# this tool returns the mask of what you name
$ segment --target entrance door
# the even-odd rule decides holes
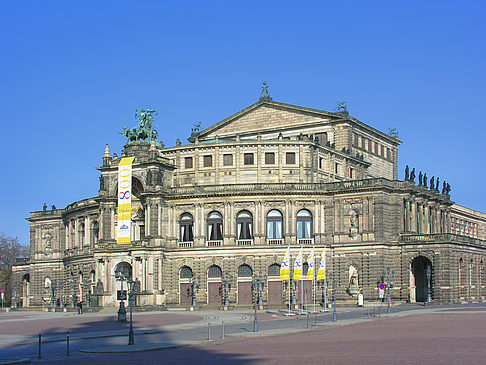
[[[221,298],[222,291],[222,287],[221,282],[215,282],[211,283],[208,283],[208,305],[215,305],[219,306],[222,302]]]
[[[426,270],[429,265],[431,265],[430,260],[422,256],[419,256],[412,261],[412,273],[414,277],[415,287],[415,297],[417,302],[425,302],[427,298],[427,293],[429,284],[427,278]]]
[[[183,306],[191,306],[192,304],[192,300],[191,283],[180,283],[180,305]]]
[[[238,304],[242,304],[251,305],[252,303],[252,293],[251,282],[238,282]]]
[[[274,305],[283,303],[282,292],[282,282],[280,281],[268,281],[267,286],[268,284],[268,304],[272,304]]]

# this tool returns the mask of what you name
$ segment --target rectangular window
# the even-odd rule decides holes
[[[390,152],[391,152],[389,147],[388,149],[387,147],[386,152],[386,157],[389,161],[391,159]]]
[[[377,154],[379,153],[378,143],[376,141],[375,144],[375,148],[374,153]]]
[[[271,152],[267,153],[265,153],[265,164],[275,164],[275,153]]]
[[[324,169],[324,158],[320,157],[319,160],[319,169]]]
[[[193,168],[193,158],[191,157],[185,157],[185,168]]]
[[[254,165],[254,154],[252,153],[245,153],[244,156],[244,165]]]
[[[370,140],[368,140],[368,151],[371,152],[372,152],[372,141]]]
[[[233,155],[231,154],[224,154],[223,157],[223,165],[226,166],[232,166],[233,164]]]
[[[339,173],[339,164],[337,163],[335,163],[335,174],[338,175]]]
[[[287,152],[286,155],[286,164],[295,164],[296,162],[295,153],[293,152]]]
[[[353,168],[350,168],[350,172],[349,177],[351,179],[353,179],[353,171],[354,173]]]
[[[203,156],[203,166],[206,167],[211,167],[212,165],[212,156],[210,155],[205,155],[207,156]]]
[[[384,157],[384,147],[385,146],[381,145],[381,156]]]

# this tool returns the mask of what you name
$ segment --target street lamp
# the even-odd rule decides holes
[[[429,303],[432,301],[431,294],[431,276],[432,272],[431,265],[427,265],[426,271],[427,281],[427,303]]]
[[[192,306],[194,309],[197,305],[196,294],[197,296],[197,291],[199,288],[199,281],[197,277],[193,276],[191,278],[191,288],[192,302]]]
[[[133,345],[135,344],[134,339],[133,325],[132,318],[132,309],[133,295],[134,297],[133,291],[134,283],[135,283],[130,277],[127,281],[127,282],[129,289],[128,296],[130,312],[130,323],[129,336],[129,340],[128,345]]]
[[[261,295],[261,291],[264,285],[264,280],[266,280],[266,275],[262,275],[261,273],[259,274],[255,274],[253,277],[252,286],[252,290],[254,294],[254,328],[253,332],[258,332],[257,306],[257,302],[259,306],[263,305]]]
[[[386,277],[387,298],[387,314],[390,314],[391,312],[391,289],[393,286],[392,277],[394,274],[395,273],[389,269],[391,268],[387,268],[386,272],[387,273],[382,276]]]
[[[116,278],[116,280],[120,281],[121,285],[121,291],[120,295],[118,299],[120,300],[120,305],[119,307],[117,321],[121,322],[125,322],[127,321],[126,314],[126,308],[125,310],[124,300],[127,298],[123,289],[123,282],[125,279],[124,275],[120,272],[119,272]]]
[[[222,279],[223,291],[223,303],[224,307],[228,307],[229,305],[229,291],[231,290],[231,286],[232,276],[229,274],[225,272]]]
[[[74,277],[72,276],[70,281],[71,289],[71,308],[75,308],[75,300],[74,283]]]
[[[56,297],[56,288],[55,281],[52,281],[51,286],[51,308],[55,308],[56,304],[55,302],[56,300],[55,295]]]
[[[337,322],[336,302],[337,281],[336,277],[331,273],[329,273],[329,277],[332,278],[333,282],[333,315],[332,322]]]
[[[63,280],[60,280],[58,285],[60,289],[60,308],[63,308],[64,307],[63,300]]]

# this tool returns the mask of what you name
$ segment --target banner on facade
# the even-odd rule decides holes
[[[317,280],[325,280],[326,278],[326,251],[324,247],[323,250],[321,254],[321,259],[319,268],[317,274]]]
[[[285,281],[285,280],[289,280],[289,272],[290,252],[290,248],[288,248],[285,252],[283,262],[282,260],[280,271],[280,280]]]
[[[129,157],[127,158],[122,158],[118,166],[118,212],[117,235],[117,244],[129,244],[131,237],[131,205],[132,183],[132,164],[134,160],[134,157]]]
[[[308,257],[307,262],[308,260],[308,270],[306,276],[306,280],[313,280],[315,279],[315,275],[314,262],[315,261],[314,254],[314,248],[313,248],[311,253]]]
[[[294,265],[293,280],[301,280],[302,278],[302,250],[301,248],[295,260]]]

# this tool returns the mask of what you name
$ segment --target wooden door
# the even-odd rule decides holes
[[[280,281],[268,281],[268,304],[281,304],[283,303],[282,292],[282,282]]]
[[[238,304],[252,304],[252,297],[251,282],[238,282]]]
[[[191,306],[192,304],[192,300],[191,283],[180,283],[180,305],[183,306]]]
[[[215,305],[219,306],[222,302],[221,298],[222,288],[221,282],[215,282],[217,283],[212,282],[214,283],[208,283],[208,305]]]

